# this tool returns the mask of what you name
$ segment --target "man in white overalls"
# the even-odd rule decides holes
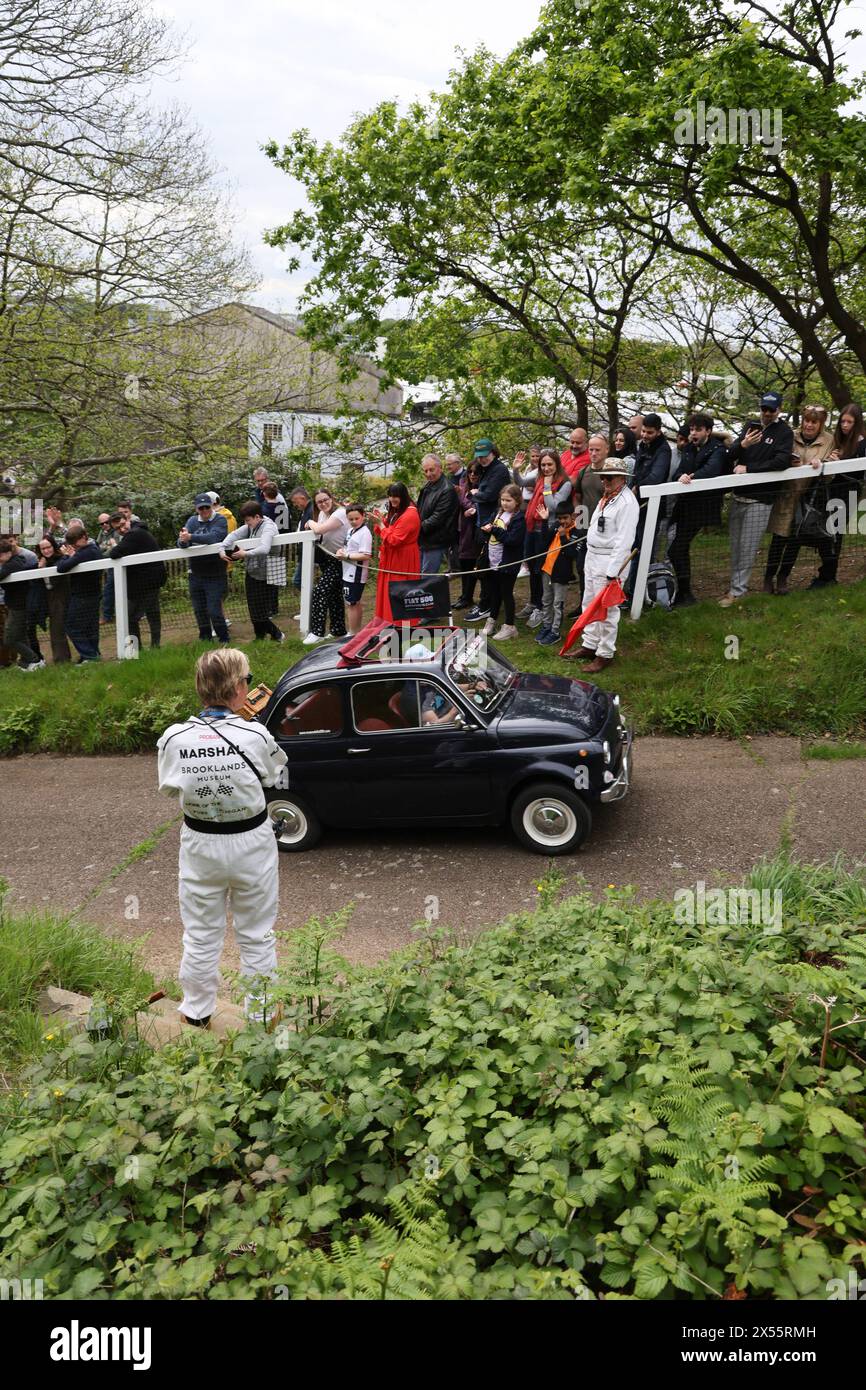
[[[607,459],[599,473],[604,491],[589,523],[584,574],[583,611],[610,581],[619,577],[634,544],[639,515],[639,505],[632,490],[626,486],[629,470],[625,459]],[[606,618],[587,625],[583,633],[583,646],[576,658],[587,660],[586,674],[595,674],[607,667],[614,659],[620,610],[617,605],[608,610]]]
[[[186,1023],[206,1028],[216,1006],[220,960],[226,927],[227,899],[230,891],[234,931],[239,946],[242,975],[250,982],[246,1003],[247,1016],[269,1023],[274,1013],[266,1004],[267,982],[276,973],[275,925],[278,906],[278,850],[263,788],[275,785],[288,759],[264,726],[236,714],[247,698],[251,677],[247,657],[238,650],[225,648],[207,652],[196,662],[196,691],[203,705],[200,715],[169,727],[158,741],[159,790],[179,796],[184,815],[179,858],[179,895],[184,947],[179,977],[185,993],[178,1009]]]

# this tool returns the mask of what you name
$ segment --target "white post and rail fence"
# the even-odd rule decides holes
[[[47,578],[72,576],[90,571],[112,572],[114,579],[117,659],[135,659],[138,655],[138,644],[129,630],[128,610],[127,571],[134,566],[176,560],[187,561],[221,553],[224,546],[218,542],[213,544],[168,549],[133,555],[116,560],[107,559],[83,562],[69,571],[59,573],[56,567],[31,569],[8,576],[0,587],[23,582],[41,582]],[[279,547],[299,546],[301,567],[300,608],[300,631],[305,637],[309,631],[313,580],[315,535],[310,531],[279,534],[272,540],[271,555]],[[254,540],[241,540],[236,543],[241,551],[251,549],[255,544]]]
[[[807,465],[776,472],[758,472],[738,474],[726,474],[685,484],[678,481],[640,487],[640,500],[646,507],[646,517],[629,614],[634,621],[640,618],[645,602],[648,572],[656,551],[659,547],[657,533],[662,498],[686,499],[691,500],[703,493],[721,490],[745,489],[788,480],[830,478],[838,474],[860,474],[866,477],[866,458],[825,462],[820,470]],[[866,516],[861,519],[859,515],[853,519],[848,518],[848,530],[840,533],[866,535]]]
[[[692,499],[703,493],[721,490],[744,489],[797,479],[831,478],[838,474],[866,476],[866,459],[850,459],[824,463],[819,471],[807,465],[776,472],[727,474],[690,483],[670,482],[642,487],[640,500],[647,510],[630,607],[631,620],[639,620],[645,604],[648,571],[659,546],[658,528],[662,498]],[[189,560],[222,553],[222,545],[217,543],[184,548],[174,548],[125,557],[116,561],[109,559],[85,562],[74,568],[73,574],[99,570],[113,573],[115,590],[117,659],[138,657],[138,645],[129,630],[127,594],[127,570],[134,566],[165,561]],[[301,575],[299,632],[305,637],[309,631],[313,583],[315,535],[307,530],[278,535],[272,542],[272,552],[279,547],[300,547]],[[59,575],[55,567],[28,570],[8,576],[2,586],[25,582],[36,582]],[[856,517],[848,516],[846,534],[866,535],[866,513],[861,517],[858,510]],[[243,540],[237,543],[241,550],[248,550],[255,542]]]

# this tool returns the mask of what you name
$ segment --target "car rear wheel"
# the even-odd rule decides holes
[[[268,803],[267,811],[274,829],[279,851],[287,853],[301,852],[311,848],[321,839],[322,829],[319,819],[304,800],[287,793],[281,793],[278,797]]]
[[[532,785],[523,789],[515,798],[511,812],[512,829],[519,840],[532,851],[549,856],[563,855],[575,851],[585,840],[591,831],[592,819],[588,806],[576,793],[566,786],[551,783]]]

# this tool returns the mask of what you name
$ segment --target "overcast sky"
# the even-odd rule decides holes
[[[258,147],[271,137],[281,143],[294,129],[307,126],[318,139],[339,137],[353,116],[388,98],[407,102],[444,86],[458,47],[470,51],[482,44],[502,55],[534,27],[541,0],[436,0],[434,6],[410,0],[264,0],[158,0],[153,7],[169,18],[188,41],[189,51],[173,82],[156,86],[156,100],[176,99],[186,106],[207,137],[234,190],[238,217],[237,235],[250,249],[263,281],[255,301],[272,309],[292,311],[302,282],[284,273],[285,255],[262,245],[262,229],[279,224],[302,199],[298,186],[271,165]]]

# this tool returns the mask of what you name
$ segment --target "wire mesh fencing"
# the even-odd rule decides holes
[[[804,466],[777,473],[729,475],[688,484],[670,483],[643,488],[641,498],[646,518],[631,587],[631,615],[638,619],[647,601],[647,583],[652,565],[665,560],[676,574],[679,603],[712,599],[730,604],[754,591],[784,596],[792,590],[849,583],[866,577],[866,502],[864,498],[865,458],[824,464],[819,474]]]
[[[5,603],[0,606],[0,664],[25,663],[41,659],[47,663],[136,656],[138,649],[205,640],[250,641],[254,636],[307,633],[312,582],[312,536],[293,533],[275,538],[263,580],[250,580],[243,562],[226,563],[219,554],[220,546],[198,546],[194,551],[166,550],[121,559],[86,562],[63,575],[54,568],[28,569],[6,579],[2,587]],[[29,590],[24,602],[9,593],[13,586]],[[239,548],[246,549],[250,543],[242,540]]]

